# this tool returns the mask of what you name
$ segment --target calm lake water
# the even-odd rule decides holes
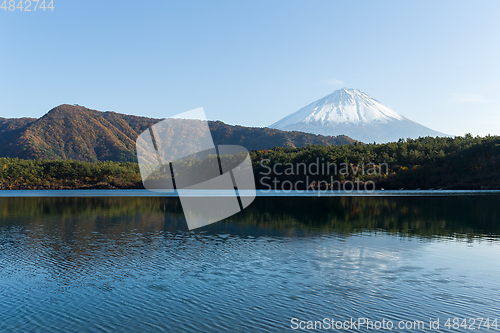
[[[0,194],[0,250],[0,332],[278,332],[292,331],[292,317],[302,321],[345,320],[367,318],[374,321],[391,320],[395,326],[393,331],[421,332],[438,331],[469,331],[444,327],[447,318],[479,318],[500,319],[500,194],[460,193],[456,195],[397,195],[302,197],[259,196],[249,208],[228,219],[194,231],[187,230],[178,197],[126,196],[119,197],[99,196],[72,197],[67,194],[56,197],[29,197],[29,191],[14,197]],[[426,327],[404,330],[397,329],[398,321],[423,321]],[[429,330],[429,318],[440,321],[440,329]],[[377,331],[361,328],[361,332]]]

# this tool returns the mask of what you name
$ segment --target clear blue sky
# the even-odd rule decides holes
[[[209,118],[249,126],[266,126],[339,88],[357,88],[411,119],[442,132],[459,135],[469,132],[475,135],[500,134],[500,1],[262,1],[140,1],[54,0],[55,11],[19,12],[0,11],[0,117],[41,116],[53,107],[65,103],[82,105],[95,109],[161,118],[203,106]]]

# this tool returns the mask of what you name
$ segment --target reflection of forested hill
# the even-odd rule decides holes
[[[135,141],[140,133],[161,119],[156,119],[122,114],[114,112],[101,112],[80,106],[64,104],[52,109],[40,119],[24,118],[0,119],[0,157],[15,157],[27,159],[48,159],[63,160],[68,159],[94,162],[108,160],[122,162],[131,162],[136,161],[135,150]],[[221,122],[208,122],[216,144],[239,144],[250,150],[272,148],[276,146],[287,147],[298,147],[310,144],[333,145],[349,144],[357,141],[345,136],[331,137],[298,132],[289,132],[266,128],[254,128],[228,125]]]
[[[404,236],[418,236],[425,237],[444,236],[465,238],[488,237],[492,240],[500,237],[500,226],[496,218],[500,215],[500,195],[478,195],[477,196],[421,197],[259,197],[245,210],[224,220],[200,229],[196,232],[223,234],[228,233],[244,236],[275,235],[293,236],[305,233],[336,233],[346,235],[362,232],[381,232]],[[52,198],[34,197],[36,198],[1,198],[0,203],[0,229],[13,226],[26,227],[37,225],[37,230],[65,230],[70,234],[75,232],[83,239],[91,239],[90,234],[97,232],[121,237],[128,232],[175,232],[187,229],[179,199],[175,198],[148,197]]]

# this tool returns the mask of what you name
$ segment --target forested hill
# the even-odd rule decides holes
[[[500,136],[473,137],[469,133],[463,137],[447,138],[440,137],[434,138],[430,137],[402,140],[384,144],[358,144],[335,147],[311,146],[300,148],[277,148],[270,150],[252,152],[256,182],[260,183],[262,177],[278,178],[282,183],[288,180],[293,183],[305,179],[306,175],[302,173],[297,173],[290,175],[283,174],[283,165],[288,162],[296,166],[298,162],[310,165],[319,161],[324,164],[330,162],[339,166],[343,163],[350,164],[346,174],[337,173],[333,180],[350,181],[374,181],[378,188],[393,189],[440,189],[500,189]],[[321,171],[319,175],[309,177],[316,181],[324,180],[330,182],[334,172],[331,168],[326,172]],[[366,171],[371,165],[386,166],[381,172],[371,173]],[[276,163],[282,166],[278,170],[281,175],[269,174],[268,170],[275,170]],[[261,161],[266,161],[266,167],[262,167]]]
[[[359,144],[336,146],[313,145],[299,148],[276,148],[269,150],[255,150],[250,153],[257,188],[263,189],[279,189],[290,190],[291,185],[297,190],[311,189],[334,190],[340,189],[353,190],[346,185],[360,183],[362,187],[372,181],[377,189],[441,189],[459,190],[474,189],[500,189],[500,136],[474,137],[467,135],[465,137],[445,138],[424,138],[404,140],[385,144]],[[27,160],[0,158],[0,189],[73,189],[96,188],[143,188],[138,165],[134,163],[101,162],[93,163],[74,161],[61,161]],[[374,165],[381,166],[377,173],[369,171]],[[290,165],[295,172],[288,172]],[[342,164],[349,166],[343,171]]]
[[[150,126],[160,121],[159,119],[127,115],[114,112],[102,112],[81,106],[64,104],[54,108],[42,117],[38,119],[32,118],[0,118],[0,157],[16,157],[24,159],[76,160],[94,162],[107,160],[121,162],[136,162],[135,147],[135,141],[139,134]],[[259,150],[277,147],[300,147],[312,144],[327,146],[349,144],[357,141],[345,136],[324,136],[298,132],[289,132],[266,128],[255,128],[229,125],[218,121],[209,123],[215,143],[220,144],[239,144],[250,150]]]

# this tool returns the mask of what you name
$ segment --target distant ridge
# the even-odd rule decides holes
[[[269,127],[284,130],[295,130],[324,135],[346,135],[362,142],[369,143],[375,142],[380,143],[395,141],[401,138],[415,138],[429,136],[447,136],[449,135],[432,130],[405,117],[401,114],[389,108],[368,95],[356,89],[343,88],[312,103],[271,125]]]
[[[127,115],[114,112],[102,112],[81,106],[64,104],[52,109],[41,118],[0,118],[0,157],[16,157],[26,159],[45,159],[62,160],[69,159],[93,162],[108,160],[120,162],[136,162],[135,141],[139,134],[150,126],[160,121],[159,119]],[[239,126],[232,126],[218,121],[209,123],[215,143],[220,144],[239,144],[250,150],[260,150],[278,147],[300,147],[310,144],[333,145],[351,144],[357,141],[345,136],[334,137],[317,135],[299,132],[289,132],[266,128],[254,128]]]

